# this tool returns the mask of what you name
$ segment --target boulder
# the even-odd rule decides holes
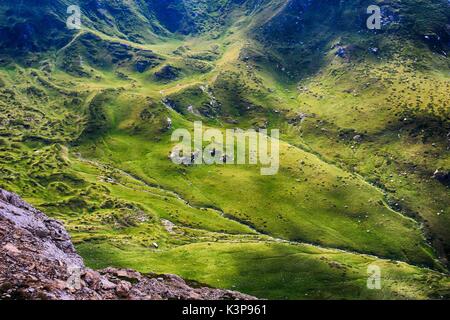
[[[436,170],[434,174],[433,173],[433,178],[440,182],[441,183],[447,186],[450,186],[450,172],[448,171],[442,171]]]

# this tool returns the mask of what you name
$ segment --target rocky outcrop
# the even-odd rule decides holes
[[[16,195],[0,189],[0,299],[30,299],[101,300],[123,299],[136,300],[149,299],[153,300],[178,299],[240,300],[254,298],[236,292],[202,287],[194,288],[179,277],[174,275],[143,275],[135,271],[110,268],[98,272],[85,267],[82,259],[76,252],[66,231],[61,223],[49,218],[25,202]]]

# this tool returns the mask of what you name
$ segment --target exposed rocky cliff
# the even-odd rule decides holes
[[[206,299],[223,300],[252,299],[252,297],[235,292],[204,287],[194,288],[188,285],[183,279],[174,275],[146,276],[131,270],[122,270],[111,268],[99,271],[95,271],[85,267],[82,259],[76,252],[66,231],[60,222],[50,219],[14,194],[0,189],[0,299],[68,299],[85,300],[92,299],[96,300],[111,299],[149,299],[153,300],[168,299]]]

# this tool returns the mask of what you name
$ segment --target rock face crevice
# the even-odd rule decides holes
[[[59,222],[49,218],[14,194],[0,189],[0,299],[101,300],[114,300],[118,299],[143,300],[187,299],[192,300],[241,300],[254,299],[253,297],[232,291],[209,288],[205,287],[193,288],[178,276],[172,275],[150,276],[141,274],[135,271],[110,268],[99,271],[86,268],[82,259],[77,253],[63,225]]]

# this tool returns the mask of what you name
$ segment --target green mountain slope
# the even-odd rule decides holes
[[[81,1],[83,28],[77,32],[65,29],[67,1],[27,1],[22,6],[6,0],[0,7],[0,187],[14,191],[39,208],[64,222],[84,258],[93,268],[114,265],[145,271],[178,273],[184,277],[218,287],[234,289],[265,298],[310,299],[424,299],[449,297],[448,261],[450,249],[449,135],[449,38],[450,8],[447,1],[377,1],[386,17],[382,30],[375,32],[365,29],[366,11],[370,1],[199,0],[143,1]],[[166,159],[174,144],[169,139],[176,128],[193,129],[193,121],[201,120],[209,128],[279,128],[281,133],[280,170],[276,176],[260,176],[259,167],[231,165],[182,167]],[[381,291],[367,289],[367,267],[373,263],[381,267],[384,281]]]

